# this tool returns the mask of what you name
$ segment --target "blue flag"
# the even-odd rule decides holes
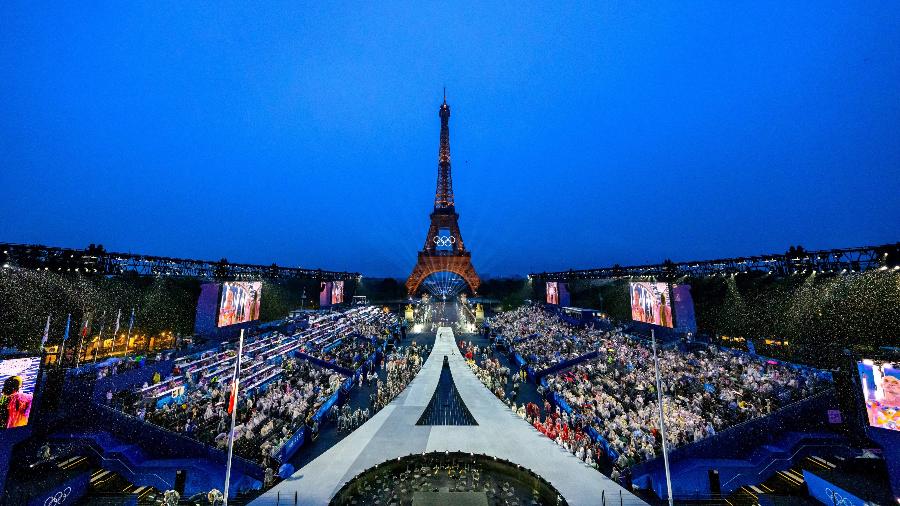
[[[71,314],[68,314],[66,324],[63,340],[64,342],[68,339],[69,335],[70,329]]]

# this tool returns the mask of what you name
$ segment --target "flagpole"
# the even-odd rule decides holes
[[[90,313],[85,312],[83,316],[82,328],[80,333],[78,346],[75,358],[77,363],[75,365],[76,369],[79,365],[83,343],[88,333],[88,329],[90,321]]]
[[[67,316],[66,326],[65,331],[62,342],[60,346],[58,357],[58,367],[62,367],[62,365],[66,340],[68,339],[71,317],[70,312]]]
[[[227,506],[228,502],[230,479],[232,463],[234,436],[236,417],[238,406],[239,377],[244,335],[244,328],[241,331],[232,385],[232,389],[230,402],[231,412],[231,418],[230,429],[228,437],[228,446],[224,493],[223,506]]]
[[[655,329],[651,329],[651,333],[653,353],[656,378],[656,383],[659,411],[659,419],[661,431],[662,443],[662,450],[664,462],[669,506],[673,506],[672,486],[667,449],[667,439],[665,425],[663,406],[662,385],[660,374],[655,335]]]
[[[125,348],[125,357],[127,357],[128,350],[130,343],[130,337],[132,330],[134,322],[135,316],[135,308],[133,307],[129,324],[129,327],[126,339]]]
[[[42,352],[44,348],[49,336],[49,331],[51,316],[49,313],[48,315],[43,335],[42,334],[41,346]]]
[[[98,352],[98,348],[102,346],[102,337],[104,329],[104,325],[105,315],[106,311],[104,310],[103,314],[101,317],[101,326],[98,338],[98,343],[94,350],[94,356],[93,363],[96,363],[97,359]]]
[[[118,310],[112,342],[110,356],[114,355],[115,345],[118,332],[120,328],[121,307]]]

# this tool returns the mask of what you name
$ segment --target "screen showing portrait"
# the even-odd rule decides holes
[[[0,395],[0,423],[3,428],[16,428],[28,425],[40,366],[41,357],[32,357],[0,359],[0,382],[2,382],[2,391]]]
[[[344,303],[344,281],[334,281],[332,284],[331,305]]]
[[[868,359],[858,362],[858,369],[868,418],[870,426],[893,430],[900,430],[900,369],[897,364],[887,363],[880,363]]]
[[[222,286],[219,308],[218,327],[222,327],[257,320],[259,316],[261,295],[261,282],[224,282]]]
[[[673,324],[671,307],[667,284],[655,282],[630,282],[632,320],[672,328]]]
[[[559,289],[558,282],[546,282],[546,300],[547,304],[559,305]]]

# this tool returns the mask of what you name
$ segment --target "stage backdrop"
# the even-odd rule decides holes
[[[320,291],[319,304],[321,308],[328,307],[332,305],[333,282],[322,282],[320,285]]]
[[[674,309],[676,329],[681,332],[697,333],[697,326],[694,309],[694,304],[692,298],[690,285],[674,285],[672,289],[674,302]]]
[[[201,335],[208,335],[214,333],[217,328],[219,293],[220,285],[217,283],[206,283],[201,286],[201,290],[197,304],[195,322],[195,333]]]

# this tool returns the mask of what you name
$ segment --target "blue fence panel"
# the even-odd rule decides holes
[[[306,439],[306,427],[302,426],[279,448],[277,450],[274,457],[279,463],[287,462],[297,451],[304,443]]]

